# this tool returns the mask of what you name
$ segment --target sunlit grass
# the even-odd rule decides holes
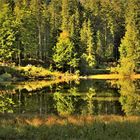
[[[126,78],[135,79],[140,79],[140,74],[135,74],[124,76],[126,75],[112,74],[99,74],[95,75],[91,75],[86,77],[80,77],[82,78],[95,79],[105,79],[109,80],[114,79],[128,79]]]
[[[130,76],[132,77],[130,78],[135,79],[140,79],[140,74],[134,74]]]
[[[22,116],[1,116],[0,121],[0,139],[26,139],[31,140],[29,139],[40,140],[67,140],[65,139],[72,140],[82,140],[80,139],[86,140],[90,139],[99,140],[139,140],[140,136],[139,129],[140,131],[140,117],[134,116],[129,117],[115,116],[67,116],[63,117],[53,116],[29,116],[24,115]]]
[[[53,72],[47,69],[40,67],[31,66],[28,66],[24,67],[18,67],[16,68],[20,71],[23,71],[24,75],[29,77],[32,78],[39,78],[46,79],[44,78],[49,79],[47,78],[52,79],[63,79],[67,80],[72,79],[77,79],[78,77],[78,75],[68,73],[64,73],[56,71],[53,71]]]
[[[17,67],[18,66],[10,67],[1,67],[0,73],[1,72],[2,74],[0,76],[0,82],[11,81],[22,81],[32,79],[32,80],[45,79],[54,79],[52,80],[57,79],[64,79],[66,80],[77,79],[80,77],[76,74],[72,74],[67,72],[68,73],[64,73],[57,71],[51,71],[48,69],[42,67],[38,67],[31,65],[27,65],[29,66],[21,67],[23,66]]]
[[[32,78],[39,78],[37,77],[50,78],[48,77],[49,75],[51,79],[52,78],[58,77],[64,75],[60,72],[56,72],[58,71],[53,72],[49,71],[49,70],[42,67],[30,66],[31,65],[24,67],[16,67],[17,70],[21,71],[24,75],[29,77]]]
[[[92,75],[87,77],[87,78],[92,79],[119,79],[124,77],[118,74],[100,74],[98,75]]]

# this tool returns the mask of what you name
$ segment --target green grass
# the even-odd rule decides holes
[[[91,75],[86,78],[93,79],[122,79],[123,77],[121,75],[117,74],[99,74],[95,75]]]
[[[22,81],[30,79],[34,80],[35,79],[66,79],[64,80],[71,79],[77,79],[78,77],[79,76],[75,74],[63,73],[56,71],[51,71],[42,67],[38,67],[30,65],[29,66],[21,67],[16,67],[0,66],[0,82],[9,81]]]
[[[3,140],[35,140],[139,140],[140,138],[140,132],[139,134],[140,126],[140,119],[136,117],[137,118],[133,117],[128,118],[116,116],[99,117],[71,117],[58,117],[48,116],[50,117],[36,118],[29,118],[31,119],[21,117],[14,119],[5,118],[5,119],[0,118],[0,139]]]

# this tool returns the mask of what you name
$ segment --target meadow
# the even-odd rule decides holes
[[[139,140],[140,138],[140,132],[139,134],[140,126],[140,117],[134,116],[127,117],[117,116],[63,116],[42,116],[22,115],[18,116],[12,115],[8,115],[4,117],[1,114],[0,121],[0,139],[3,140]]]

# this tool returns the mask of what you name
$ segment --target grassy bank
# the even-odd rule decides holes
[[[83,77],[81,76],[82,79],[104,79],[109,80],[113,79],[111,80],[116,79],[128,79],[126,78],[133,79],[140,79],[140,74],[134,74],[126,76],[125,75],[113,74],[98,74],[96,75],[92,75]]]
[[[90,116],[80,116],[58,117],[54,116],[34,117],[32,116],[28,117],[22,116],[14,117],[16,116],[8,117],[10,116],[4,117],[1,116],[0,121],[0,139],[5,140],[3,139],[10,140],[12,139],[17,140],[47,140],[93,140],[91,139],[98,140],[139,140],[140,138],[140,132],[139,134],[140,126],[140,117],[132,117],[110,116],[100,116],[96,117]]]
[[[12,67],[4,66],[0,66],[0,80],[1,82],[6,81],[22,81],[30,79],[34,80],[39,79],[65,79],[65,80],[69,79],[73,79],[78,78],[78,76],[73,74],[66,73],[62,73],[57,71],[51,71],[42,67],[31,66],[21,67]]]
[[[121,75],[117,74],[96,74],[98,75],[93,75],[86,77],[89,79],[118,79],[123,78]]]
[[[79,77],[80,76],[76,74],[64,73],[56,71],[51,71],[42,67],[31,66],[29,65],[30,66],[20,67],[16,67],[0,66],[0,82],[7,81],[23,81],[31,79],[33,80],[44,79],[60,79],[64,80],[79,79]],[[140,74],[134,74],[126,76],[117,74],[111,74],[107,73],[109,74],[101,73],[100,75],[100,70],[97,69],[95,75],[81,76],[80,77],[82,79],[115,79],[129,78],[132,79],[140,79]]]

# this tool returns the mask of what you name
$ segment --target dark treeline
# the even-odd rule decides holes
[[[0,0],[0,62],[14,62],[19,65],[23,65],[24,62],[31,63],[30,60],[37,62],[43,63],[47,66],[57,70],[75,72],[78,70],[82,73],[91,73],[93,69],[97,69],[120,65],[122,70],[124,69],[128,72],[133,72],[139,59],[140,41],[140,0]]]

